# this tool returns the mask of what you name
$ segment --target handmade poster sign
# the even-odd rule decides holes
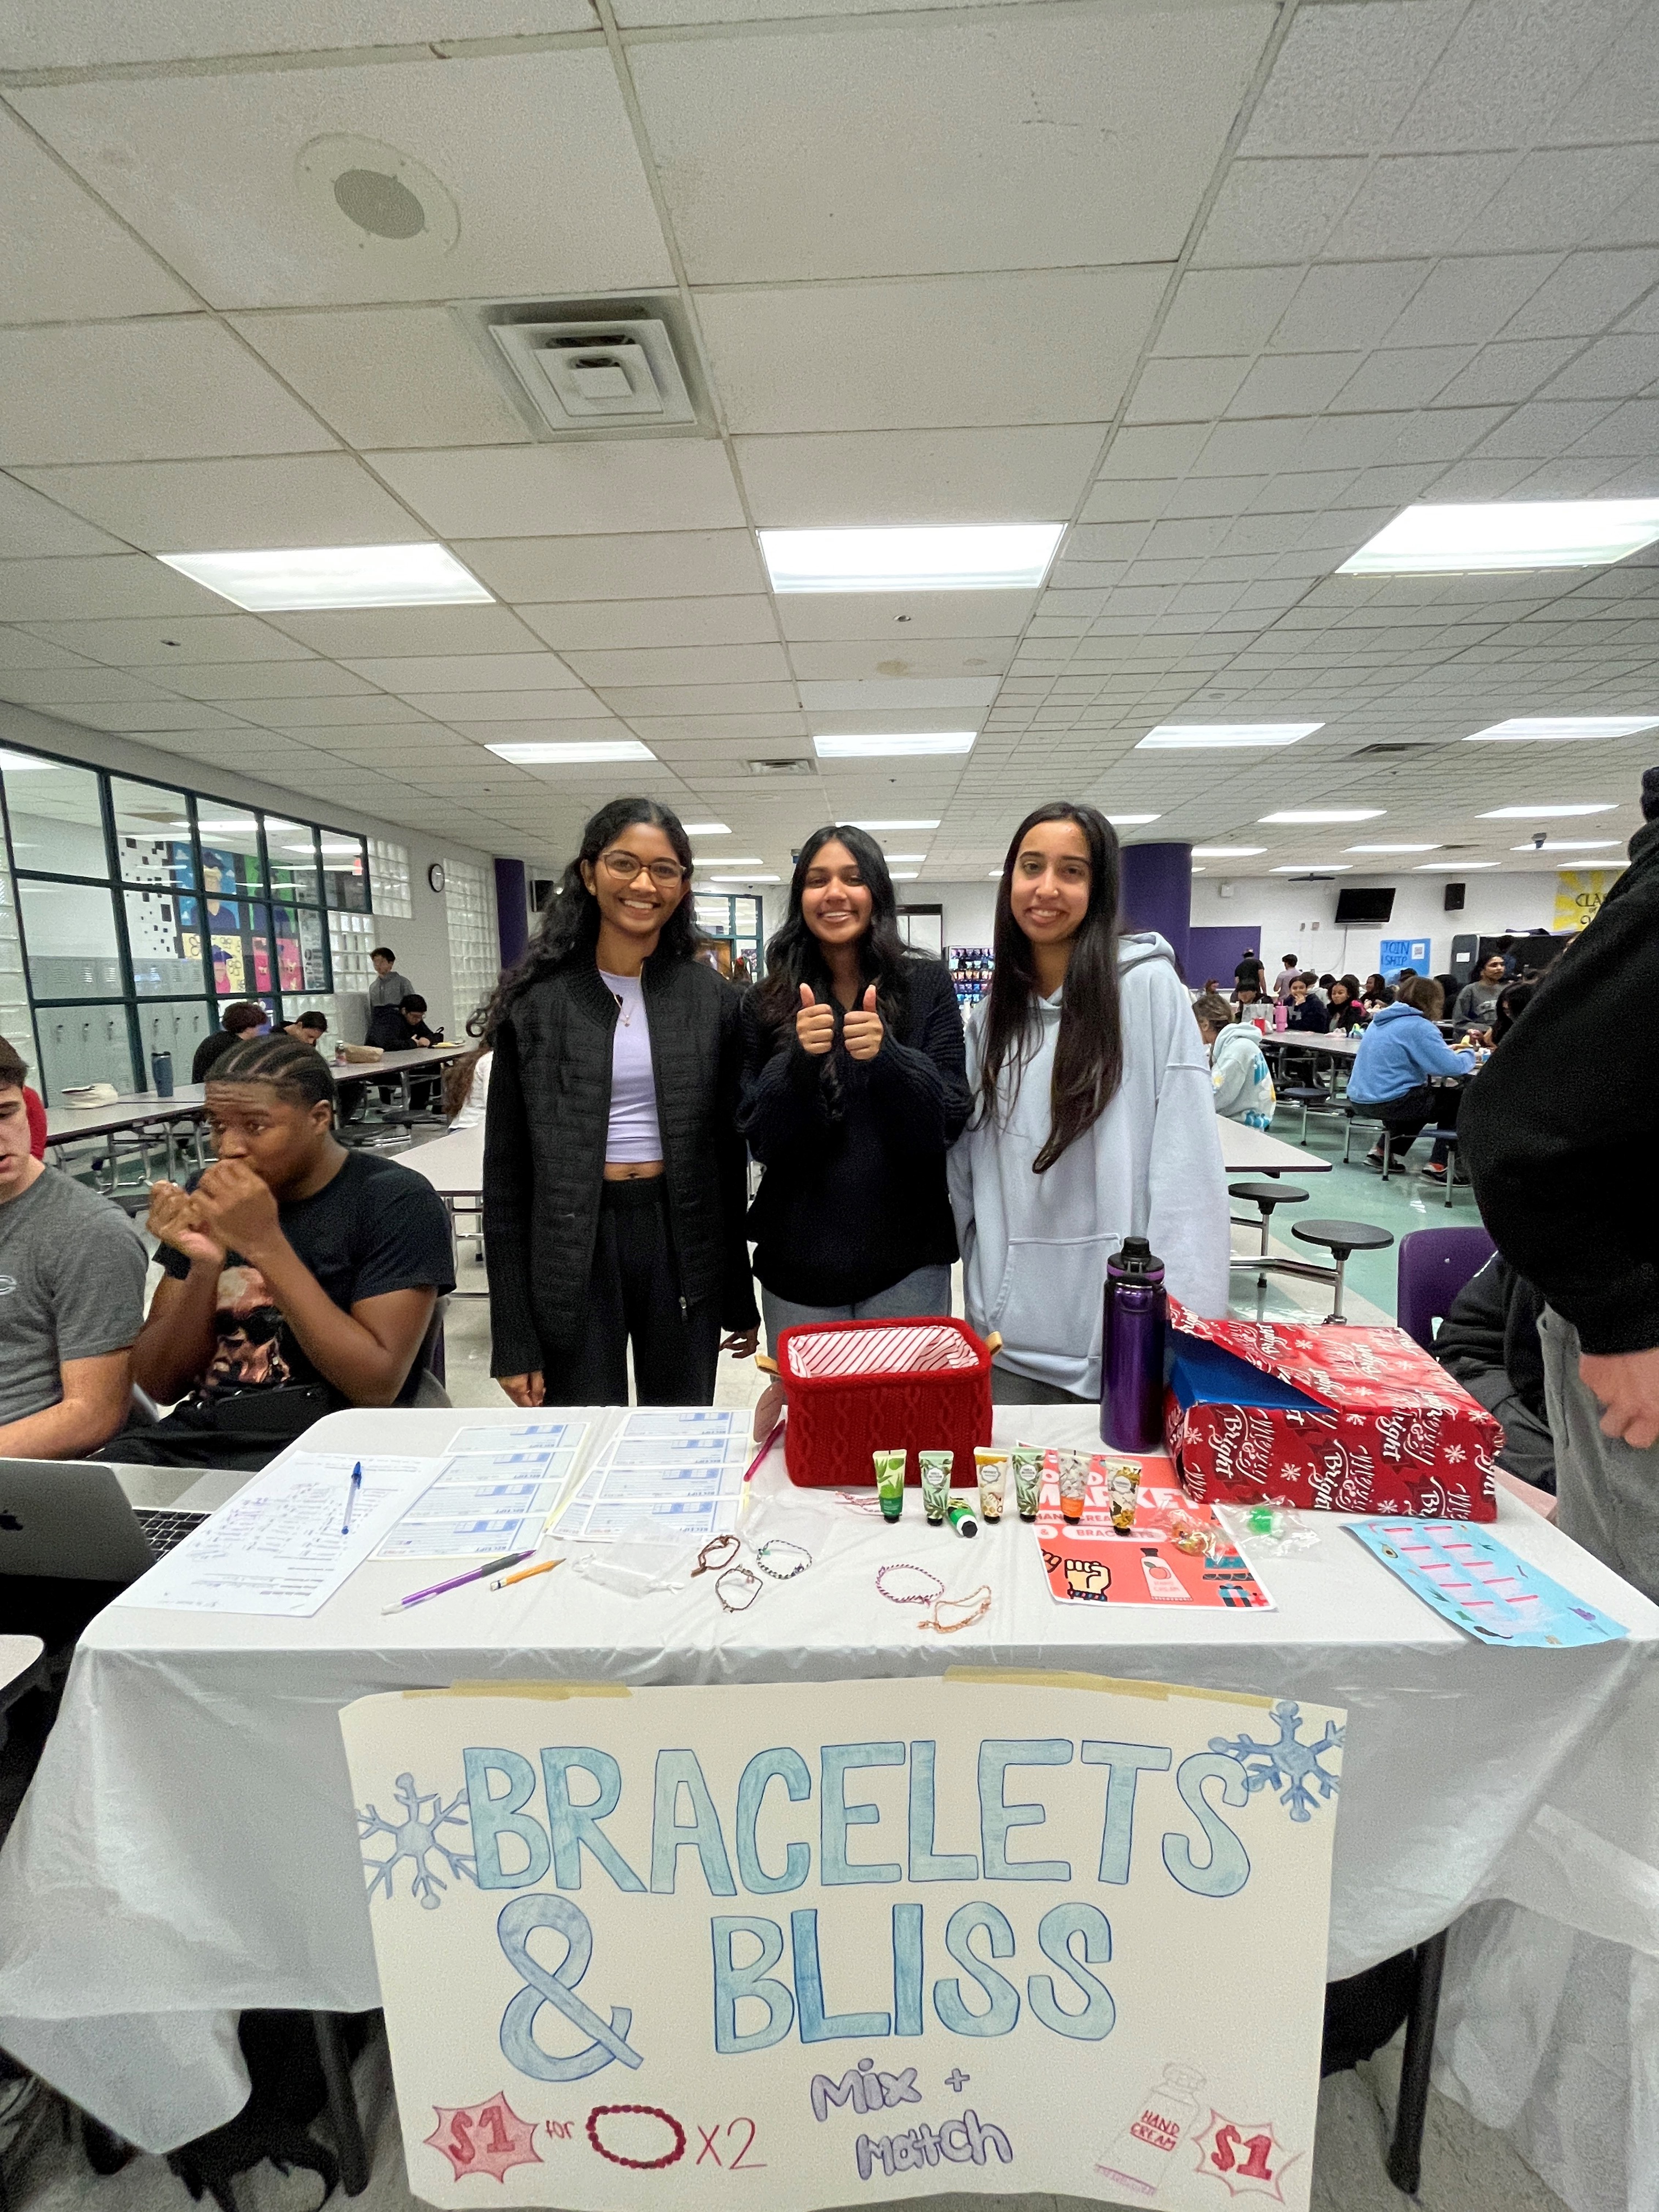
[[[1136,1682],[962,1669],[938,1680],[647,1689],[520,1684],[370,1697],[343,1714],[411,2189],[437,2206],[546,2205],[600,2212],[648,2206],[787,2212],[949,2192],[1052,2192],[1194,2212],[1308,2203],[1318,2081],[1330,1872],[1345,1716],[1329,1708]]]

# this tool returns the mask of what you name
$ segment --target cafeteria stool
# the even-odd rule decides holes
[[[1444,1147],[1449,1155],[1446,1163],[1446,1207],[1449,1211],[1453,1206],[1455,1191],[1458,1182],[1457,1162],[1458,1131],[1455,1127],[1447,1128],[1436,1127],[1427,1132],[1434,1145]]]
[[[1258,1281],[1265,1282],[1266,1273],[1283,1264],[1270,1255],[1269,1237],[1273,1212],[1278,1205],[1292,1205],[1307,1201],[1309,1192],[1298,1187],[1283,1185],[1276,1182],[1243,1182],[1228,1185],[1229,1197],[1255,1205],[1258,1208],[1261,1239],[1259,1254],[1232,1256],[1229,1268],[1257,1273]],[[1255,1228],[1257,1224],[1246,1217],[1231,1216],[1234,1225]],[[1291,1262],[1293,1268],[1303,1263]]]
[[[1321,1085],[1288,1085],[1279,1090],[1277,1095],[1279,1102],[1301,1106],[1302,1121],[1298,1141],[1305,1143],[1308,1132],[1308,1118],[1310,1109],[1329,1107],[1334,1103],[1332,1093]]]
[[[1329,1249],[1334,1261],[1334,1288],[1333,1311],[1326,1317],[1328,1324],[1346,1322],[1342,1308],[1346,1264],[1353,1251],[1385,1249],[1395,1243],[1394,1234],[1374,1224],[1333,1219],[1293,1223],[1292,1232],[1298,1240]]]

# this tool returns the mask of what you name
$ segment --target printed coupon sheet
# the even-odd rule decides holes
[[[1464,1522],[1407,1519],[1352,1521],[1349,1530],[1425,1604],[1468,1634],[1483,1642],[1535,1648],[1567,1648],[1624,1638],[1628,1629],[1567,1589],[1491,1535]]]
[[[606,1540],[705,1540],[736,1528],[750,1448],[742,1416],[728,1408],[681,1409],[643,1407],[633,1410],[605,1442],[556,1525],[560,1543]]]
[[[534,1546],[563,1497],[587,1432],[585,1422],[550,1419],[461,1430],[452,1440],[447,1455],[434,1463],[431,1481],[412,1502],[374,1553],[376,1559],[488,1559]]]

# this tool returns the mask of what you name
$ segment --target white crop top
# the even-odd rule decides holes
[[[641,978],[614,975],[600,970],[601,978],[617,1001],[618,1013],[613,1040],[612,1079],[605,1159],[609,1163],[658,1162],[664,1158],[659,1122],[650,1038]]]

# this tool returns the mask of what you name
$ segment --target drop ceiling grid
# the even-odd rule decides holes
[[[1412,586],[1360,587],[1329,580],[1334,565],[1409,497],[1651,489],[1655,241],[1650,107],[1632,103],[1628,82],[1643,70],[1618,46],[1642,10],[1588,0],[1562,54],[1536,34],[1540,11],[1513,5],[1304,9],[1253,118],[1092,493],[1087,465],[1098,422],[986,424],[957,421],[964,394],[945,393],[939,417],[902,429],[850,431],[818,418],[738,436],[732,448],[742,490],[763,520],[817,520],[799,502],[823,479],[862,520],[880,482],[904,477],[902,453],[921,452],[905,499],[1041,484],[1040,502],[1055,520],[1087,498],[1055,582],[1012,631],[980,630],[988,649],[909,656],[933,672],[981,660],[1007,663],[998,705],[986,719],[985,766],[1018,804],[1050,764],[1091,771],[1097,789],[1135,782],[1166,796],[1158,833],[1186,834],[1207,795],[1280,781],[1292,758],[1295,775],[1356,782],[1345,754],[1402,730],[1443,739],[1528,704],[1646,702],[1655,682],[1644,609],[1625,603],[1650,594],[1631,572],[1525,599],[1487,587],[1459,603]],[[721,774],[750,749],[798,750],[805,740],[794,684],[875,672],[890,633],[793,637],[778,677],[733,678],[738,664],[702,656],[771,643],[760,635],[713,635],[694,611],[713,581],[768,604],[739,504],[723,512],[712,479],[678,495],[653,484],[641,506],[600,492],[598,542],[538,537],[548,512],[510,514],[514,528],[492,537],[466,485],[481,484],[492,446],[520,477],[556,450],[501,443],[512,428],[437,341],[441,306],[341,298],[337,309],[366,338],[375,319],[418,335],[423,350],[413,429],[422,408],[430,465],[418,449],[403,464],[314,301],[293,295],[235,316],[236,326],[276,370],[274,393],[292,390],[307,439],[334,450],[143,460],[141,451],[20,462],[0,481],[0,593],[14,583],[32,624],[3,633],[7,665],[52,646],[69,685],[106,690],[123,676],[126,700],[40,702],[68,718],[116,726],[170,718],[176,732],[212,740],[281,730],[350,773],[351,746],[382,729],[390,741],[376,763],[404,768],[411,805],[431,744],[522,796],[521,840],[568,836],[588,796],[586,772],[567,789],[477,751],[501,723],[653,732],[676,781],[706,763],[744,848],[764,830],[774,857],[827,793],[821,778],[790,793]],[[222,603],[119,550],[206,515],[210,491],[252,524],[303,514],[349,539],[350,502],[389,538],[434,528],[495,583],[509,568],[507,588],[523,616],[507,617],[545,677],[519,692],[484,673],[487,656],[504,650],[421,635],[415,622],[382,653],[225,613]],[[1135,738],[1190,702],[1207,714],[1294,713],[1298,698],[1324,708],[1331,736],[1249,769],[1231,759],[1175,771],[1178,756],[1127,761]],[[708,566],[664,592],[662,621],[620,618],[610,635],[574,626],[592,599],[585,586],[628,536],[696,540]],[[696,118],[676,108],[672,86],[708,82],[696,44],[671,30],[629,50],[642,82],[653,156],[660,131],[670,172]],[[762,76],[795,100],[823,82],[808,26],[737,27],[702,52],[760,53]],[[128,657],[101,631],[147,620],[145,599],[192,629],[199,654],[172,672],[149,642]],[[981,769],[934,771],[945,829],[930,842],[934,874],[949,870]],[[831,109],[858,100],[853,56],[922,51],[907,26],[837,25],[850,82]],[[798,344],[811,270],[797,252],[762,284],[769,311]],[[947,347],[1018,270],[985,269],[988,287],[969,279],[938,341]],[[315,70],[359,104],[340,127],[362,128],[389,74]],[[986,41],[988,9],[960,25],[934,23],[927,52],[957,56]],[[1476,763],[1449,749],[1436,753],[1437,788],[1461,808]],[[206,623],[248,624],[223,657],[258,669],[240,684],[220,668]],[[1026,206],[1032,260],[1059,255],[1054,210]],[[477,680],[425,684],[417,664],[477,656]],[[161,270],[129,312],[180,320]],[[1000,25],[1002,46],[1054,51],[1057,17],[1039,31]],[[886,284],[896,296],[908,278],[869,265],[869,253],[842,272],[842,283]],[[119,116],[132,95],[106,83],[82,106]],[[1130,538],[1090,538],[1115,512],[1142,508]],[[1002,128],[1018,70],[990,83],[992,119]],[[107,567],[64,566],[95,546],[109,548]],[[161,37],[150,8],[123,38]],[[879,793],[888,779],[869,775],[835,787]],[[1547,761],[1579,778],[1583,747]],[[445,471],[458,492],[453,513],[437,511]],[[1480,45],[1502,26],[1502,70]],[[640,267],[610,270],[613,284],[644,282]],[[636,571],[611,607],[635,605]],[[657,0],[656,13],[718,15]],[[1480,770],[1514,777],[1516,756]],[[1525,696],[1487,710],[1498,686]],[[1595,767],[1612,771],[1615,753],[1595,748]],[[961,257],[962,229],[938,234]],[[454,425],[477,420],[460,452]]]

